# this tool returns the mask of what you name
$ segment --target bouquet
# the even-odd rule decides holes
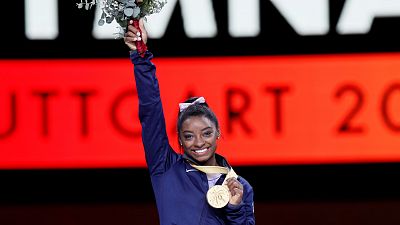
[[[141,32],[139,25],[139,19],[147,16],[151,14],[160,12],[161,8],[166,4],[166,0],[90,0],[81,0],[80,3],[77,3],[78,8],[83,8],[83,7],[87,10],[91,9],[94,5],[99,3],[102,11],[102,14],[100,19],[97,24],[101,26],[106,23],[110,24],[115,20],[121,27],[120,31],[117,34],[117,38],[123,38],[130,20],[133,20],[133,25]],[[147,47],[143,41],[137,41],[136,44],[138,52],[143,56],[147,48]]]

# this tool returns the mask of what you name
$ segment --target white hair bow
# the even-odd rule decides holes
[[[195,104],[199,104],[204,103],[206,102],[204,97],[201,97],[197,98],[194,102],[190,103],[179,103],[179,108],[180,112],[184,111],[186,109],[190,106]]]

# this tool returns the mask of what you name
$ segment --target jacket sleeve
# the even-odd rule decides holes
[[[156,77],[156,67],[150,60],[154,57],[150,52],[146,52],[145,57],[142,58],[136,51],[132,51],[130,56],[131,60],[134,65],[134,72],[139,102],[139,117],[142,128],[142,140],[145,152],[146,160],[151,176],[155,176],[163,174],[178,158],[178,154],[174,152],[169,143],[167,135],[165,122],[159,89],[158,81]]]
[[[254,209],[253,194],[254,196],[253,190],[249,183],[245,180],[242,178],[238,178],[242,180],[241,184],[242,183],[244,187],[244,191],[242,203],[238,205],[233,205],[229,204],[225,207],[226,219],[226,224],[233,225],[254,225],[255,223]]]

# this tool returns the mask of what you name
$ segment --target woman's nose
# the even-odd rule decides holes
[[[206,142],[202,139],[204,138],[199,137],[195,139],[195,146],[198,147],[202,147],[205,143]]]

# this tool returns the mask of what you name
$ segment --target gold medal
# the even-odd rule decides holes
[[[215,208],[221,208],[227,205],[230,199],[231,195],[227,186],[225,185],[216,185],[214,186],[208,190],[207,195],[207,200],[210,206],[214,207]]]
[[[228,186],[226,184],[226,180],[229,178],[236,178],[238,177],[236,173],[234,172],[233,168],[222,167],[216,166],[200,166],[191,164],[191,166],[205,173],[216,173],[227,174],[224,181],[222,185],[216,185],[210,188],[207,193],[207,200],[210,206],[214,207],[215,208],[221,208],[225,206],[229,203],[231,196]]]

